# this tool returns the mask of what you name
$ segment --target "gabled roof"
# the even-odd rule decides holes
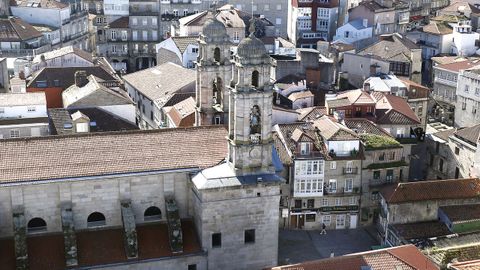
[[[163,107],[166,102],[171,98],[171,96],[185,88],[191,86],[193,87],[196,81],[196,74],[194,70],[188,69],[173,63],[168,62],[148,69],[146,69],[123,76],[123,80],[149,99],[156,103],[159,107]]]
[[[398,269],[394,267],[401,269],[422,270],[436,270],[440,269],[436,266],[428,259],[413,245],[406,245],[396,247],[357,253],[331,258],[289,265],[267,268],[270,270],[359,270],[364,269],[383,270]]]
[[[35,138],[5,139],[0,141],[0,182],[6,183],[14,182],[46,180],[133,173],[192,168],[193,169],[211,167],[225,159],[227,152],[227,143],[217,143],[224,141],[228,131],[223,126],[210,126],[206,127],[183,128],[140,131],[93,133],[71,136],[54,136]],[[14,156],[10,153],[19,153]]]
[[[445,35],[454,33],[452,28],[448,23],[439,21],[432,21],[427,25],[423,26],[422,31],[426,33],[429,33],[437,35]]]
[[[376,124],[386,124],[409,125],[413,125],[420,124],[420,121],[418,117],[413,111],[404,98],[388,94],[387,94],[377,102],[376,107]]]
[[[75,73],[78,71],[84,71],[87,76],[92,75],[101,80],[97,80],[98,82],[105,81],[115,81],[120,82],[120,80],[114,72],[109,71],[102,66],[94,66],[90,67],[45,67],[38,71],[34,73],[33,77],[28,81],[27,88],[35,88],[38,81],[47,81],[47,87],[59,87],[65,89],[75,84]]]
[[[458,222],[467,221],[480,220],[480,204],[468,204],[466,205],[457,205],[441,206],[440,208],[442,212],[446,215],[451,222]]]
[[[134,103],[126,96],[123,93],[115,91],[104,86],[99,84],[92,76],[88,77],[89,81],[85,86],[81,87],[74,85],[66,89],[62,94],[63,104],[65,108],[75,108],[96,107],[100,106],[123,105],[128,105]]]
[[[331,118],[325,115],[313,121],[314,126],[320,130],[320,135],[326,140],[338,141],[351,140],[359,140],[359,139],[356,133],[344,126],[331,119]]]
[[[192,97],[188,97],[188,98],[176,104],[169,108],[167,114],[174,123],[176,127],[186,127],[193,126],[195,121],[195,99]]]
[[[194,45],[198,44],[197,38],[199,38],[196,36],[181,36],[177,37],[171,37],[173,42],[174,42],[177,47],[182,54],[184,53],[188,46],[194,44]]]
[[[461,70],[464,70],[480,65],[480,59],[466,59],[468,60],[460,61],[455,61],[453,62],[449,61],[448,63],[442,64],[435,66],[435,68],[438,68],[446,70],[457,73]]]
[[[324,146],[322,141],[318,140],[315,128],[311,123],[299,122],[294,123],[286,124],[278,124],[278,136],[285,149],[284,150],[288,153],[282,157],[282,152],[283,151],[279,151],[281,158],[285,160],[282,161],[289,163],[285,159],[289,159],[295,156],[298,143],[305,140],[310,142],[314,142],[314,151],[318,151],[318,152],[323,154],[324,150]],[[278,145],[276,146],[277,150],[283,148]]]
[[[375,102],[368,92],[364,91],[361,89],[354,89],[356,90],[351,90],[338,93],[337,98],[337,99],[341,99],[346,98],[349,100],[350,104],[355,104],[359,105],[366,104],[375,104]]]
[[[346,126],[350,129],[354,131],[358,134],[372,134],[380,136],[384,136],[391,137],[390,133],[386,132],[383,128],[377,126],[376,124],[369,120],[364,118],[345,118],[344,121]]]
[[[357,52],[358,55],[370,55],[378,57],[384,60],[391,61],[402,61],[411,60],[410,56],[412,51],[416,49],[420,49],[420,47],[407,38],[395,33],[396,34],[386,35],[381,37],[379,41]]]
[[[469,178],[467,179],[433,180],[429,181],[424,181],[403,183],[399,183],[385,187],[380,191],[387,203],[403,203],[423,201],[443,200],[452,199],[457,199],[480,198],[480,179],[476,178]]]
[[[9,17],[11,18],[0,19],[0,41],[7,42],[18,42],[22,41],[23,42],[36,38],[41,37],[43,34],[35,29],[33,26],[25,22],[19,18],[13,17]]]
[[[321,117],[322,116],[327,114],[326,108],[322,106],[317,106],[315,107],[311,107],[299,109],[296,111],[300,113],[300,114],[298,118],[298,121],[312,121]]]
[[[428,238],[448,235],[452,234],[448,228],[443,222],[439,221],[429,221],[425,222],[421,222],[401,224],[393,224],[389,225],[395,232],[398,236],[408,241],[409,240],[413,243],[419,240],[429,239]]]
[[[294,102],[299,99],[308,98],[312,98],[315,96],[308,90],[304,91],[296,92],[290,94],[288,97],[288,99]]]
[[[480,124],[474,126],[460,129],[455,132],[454,136],[473,145],[477,146],[478,142],[480,138]]]

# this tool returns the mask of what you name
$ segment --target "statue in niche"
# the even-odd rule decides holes
[[[250,134],[259,134],[261,130],[261,129],[260,120],[261,122],[260,115],[260,110],[258,105],[254,105],[250,116]]]
[[[221,79],[217,77],[213,81],[213,86],[212,84],[213,90],[213,103],[214,105],[223,103],[222,102],[221,84]]]

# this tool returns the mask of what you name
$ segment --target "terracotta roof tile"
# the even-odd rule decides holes
[[[271,270],[360,270],[364,266],[370,266],[372,270],[394,270],[396,266],[401,266],[405,270],[436,270],[440,269],[430,261],[413,245],[402,246],[347,255],[338,257],[283,266],[268,268]]]
[[[445,69],[446,70],[454,72],[458,72],[461,70],[469,69],[470,68],[480,65],[480,60],[478,59],[472,59],[474,60],[468,59],[470,60],[461,61],[449,62],[449,63],[437,65],[435,68]]]
[[[448,217],[450,221],[454,222],[461,221],[480,220],[480,204],[471,204],[469,205],[459,205],[443,206],[439,208],[448,216]]]
[[[112,28],[129,28],[129,17],[127,16],[123,17],[121,17],[118,19],[110,23],[109,22],[109,27]]]
[[[423,239],[432,237],[443,236],[447,235],[452,234],[448,228],[445,224],[439,221],[429,221],[427,222],[422,222],[402,224],[397,224],[391,225],[397,234],[406,240]]]
[[[381,191],[383,198],[389,203],[402,203],[420,201],[435,200],[458,199],[475,198],[480,197],[480,179],[476,178],[470,178],[466,179],[436,180],[403,183],[399,183],[385,187]]]
[[[18,18],[12,18],[0,19],[0,41],[9,42],[27,41],[31,39],[41,37],[42,33],[38,31],[31,25]]]
[[[187,168],[204,168],[216,165],[226,157],[227,152],[226,143],[217,143],[226,139],[227,132],[224,127],[211,126],[209,127],[185,128],[145,131],[136,131],[109,133],[99,133],[71,136],[56,136],[40,138],[9,139],[0,141],[0,182],[34,181],[39,180],[93,176]],[[12,152],[19,153],[12,156]]]

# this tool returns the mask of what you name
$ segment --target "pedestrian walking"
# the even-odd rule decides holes
[[[322,223],[322,229],[320,233],[321,235],[324,234],[326,235],[327,234],[326,231],[326,227],[325,223]]]

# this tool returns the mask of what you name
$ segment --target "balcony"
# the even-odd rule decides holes
[[[399,177],[398,176],[394,179],[396,180],[395,182],[393,177],[390,177],[382,179],[370,179],[369,182],[368,181],[370,187],[382,186],[385,185],[395,183],[399,181]]]
[[[434,79],[434,83],[438,83],[446,85],[453,87],[457,87],[457,83],[456,81],[452,81],[444,79],[442,79],[437,77]]]
[[[327,187],[325,188],[324,189],[324,195],[336,195],[355,194],[360,194],[360,188],[358,187],[353,187],[352,190],[345,190],[345,188],[343,187],[335,189],[332,189]]]
[[[358,167],[343,167],[343,169],[342,170],[344,175],[354,175],[358,174]]]
[[[159,12],[155,10],[141,10],[130,8],[129,13],[130,16],[158,16],[159,14]]]

